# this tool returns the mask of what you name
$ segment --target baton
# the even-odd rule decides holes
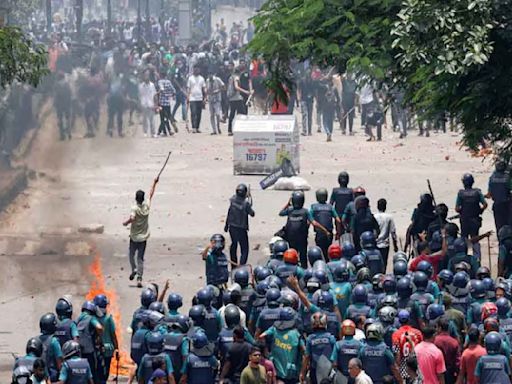
[[[492,277],[492,271],[491,254],[490,237],[490,236],[487,237],[488,249],[488,254],[489,268],[490,274]]]
[[[157,179],[159,179],[168,162],[169,159],[172,152],[170,150],[168,154],[168,155],[160,171],[157,176]]]

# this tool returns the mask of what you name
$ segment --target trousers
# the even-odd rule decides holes
[[[230,254],[230,258],[233,262],[238,264],[237,257],[237,252],[238,244],[240,244],[241,253],[240,258],[240,264],[244,266],[247,262],[249,250],[248,234],[246,229],[237,227],[230,226],[229,231],[231,239]]]
[[[200,126],[203,105],[203,101],[190,101],[190,102],[191,123],[192,129],[199,130]]]
[[[144,257],[147,241],[138,242],[134,242],[134,241],[130,239],[129,250],[129,258],[132,272],[137,272],[138,279],[142,279],[143,272],[144,268]],[[135,255],[137,252],[137,259],[135,259]]]
[[[315,242],[317,246],[321,248],[323,255],[325,261],[328,262],[328,249],[329,247],[332,243],[332,236],[328,236],[322,231],[317,231],[315,235]]]

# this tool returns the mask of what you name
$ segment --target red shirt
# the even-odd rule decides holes
[[[433,343],[429,341],[424,341],[415,346],[415,351],[419,368],[423,375],[424,380],[423,384],[439,384],[438,376],[446,371],[444,357],[442,351]]]
[[[485,348],[478,344],[474,345],[470,345],[462,354],[460,365],[460,370],[459,374],[466,379],[466,384],[476,384],[477,382],[474,374],[477,363],[480,357],[487,354]]]
[[[392,336],[392,348],[394,353],[399,355],[399,359],[400,363],[399,366],[401,374],[406,378],[408,378],[406,366],[407,357],[412,353],[414,353],[414,347],[422,341],[422,333],[417,329],[408,325],[404,325],[394,332]]]
[[[452,372],[458,372],[459,367],[460,363],[460,353],[459,344],[457,340],[446,332],[440,332],[435,338],[434,343],[443,353],[445,361],[447,371]]]
[[[422,261],[427,261],[432,264],[433,270],[434,271],[432,277],[431,275],[431,280],[436,280],[437,274],[439,271],[439,262],[444,258],[444,254],[435,252],[437,253],[431,254],[433,255],[422,254],[414,258],[411,262],[409,266],[410,271],[415,272],[418,264]]]

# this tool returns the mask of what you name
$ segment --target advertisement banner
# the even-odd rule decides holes
[[[267,175],[279,170],[284,161],[289,160],[296,172],[300,172],[300,161],[299,157],[300,145],[300,135],[294,115],[238,115],[235,120],[233,131],[233,152],[234,174],[262,174]]]

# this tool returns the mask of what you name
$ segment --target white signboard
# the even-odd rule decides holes
[[[300,134],[294,115],[238,115],[234,121],[233,134],[233,146],[234,174],[270,174],[280,167],[284,159],[290,159],[296,172],[300,172],[299,149],[300,151]]]

